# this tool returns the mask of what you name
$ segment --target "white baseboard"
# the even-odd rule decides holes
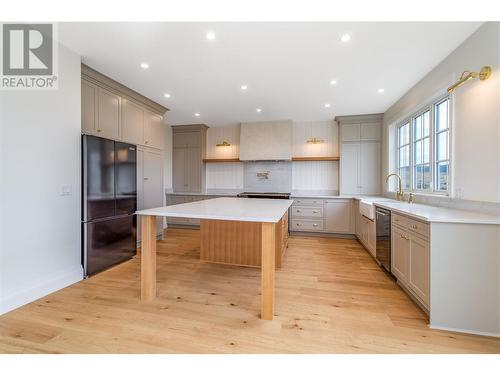
[[[477,335],[483,336],[496,337],[500,337],[500,333],[488,332],[472,330],[449,327],[440,326],[429,324],[429,328],[434,329],[447,331],[461,333]]]
[[[25,284],[16,290],[7,293],[1,296],[0,305],[0,315],[24,305],[77,282],[83,280],[83,270],[81,265],[65,271],[47,275],[46,276],[33,282]]]

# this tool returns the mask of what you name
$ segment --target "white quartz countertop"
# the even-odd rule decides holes
[[[234,198],[229,197],[223,197],[187,203],[142,210],[136,212],[137,215],[145,215],[171,217],[223,220],[258,222],[270,222],[275,223],[279,221],[292,204],[294,200],[276,199]]]
[[[406,202],[400,202],[395,200],[385,199],[378,200],[373,198],[369,200],[377,206],[388,209],[394,212],[414,217],[414,218],[429,222],[444,223],[484,224],[500,224],[500,217],[478,212],[460,210],[414,203],[413,205]]]

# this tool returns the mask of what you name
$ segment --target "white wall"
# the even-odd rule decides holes
[[[80,179],[80,125],[81,119],[80,56],[59,45],[59,89],[54,91],[0,91],[0,181],[0,313],[8,311],[82,279],[80,236]],[[62,197],[61,190],[64,185],[72,187],[72,195]]]
[[[388,131],[388,127],[408,115],[431,98],[445,93],[448,86],[457,80],[464,69],[477,71],[484,65],[491,65],[493,71],[490,79],[486,81],[472,80],[459,87],[452,96],[452,139],[451,156],[452,160],[451,183],[453,197],[467,200],[500,202],[500,22],[487,22],[481,27],[391,107],[384,113],[384,138],[383,175],[393,171],[393,164],[390,159],[395,156],[389,137],[392,132]]]

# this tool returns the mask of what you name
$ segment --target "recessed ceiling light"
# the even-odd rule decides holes
[[[215,38],[215,34],[212,32],[208,32],[206,35],[206,39],[210,40],[214,40]]]
[[[380,88],[376,91],[379,93],[384,93],[385,89],[384,88]]]
[[[262,110],[261,108],[257,108],[256,111],[257,112],[259,113],[263,111]]]
[[[241,88],[241,90],[245,91],[246,89],[247,91],[247,86],[246,85],[242,85]]]
[[[323,106],[326,108],[330,108],[332,106],[328,103],[327,103]]]
[[[345,34],[341,36],[340,40],[344,43],[346,43],[350,41],[351,39],[351,38],[350,34]]]
[[[166,94],[165,92],[164,97],[168,99],[169,98],[171,97],[171,94],[167,93]]]
[[[200,113],[196,113],[194,114],[196,117],[200,117]]]
[[[140,64],[140,67],[144,69],[148,69],[149,68],[149,64],[144,62]]]
[[[333,80],[331,81],[330,82],[331,85],[336,85],[337,83],[337,81],[335,80]]]

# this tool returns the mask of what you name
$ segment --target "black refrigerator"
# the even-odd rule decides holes
[[[86,277],[92,275],[133,257],[136,253],[136,218],[135,214],[137,203],[137,176],[136,168],[137,153],[135,145],[115,141],[88,135],[82,135],[82,263]]]

